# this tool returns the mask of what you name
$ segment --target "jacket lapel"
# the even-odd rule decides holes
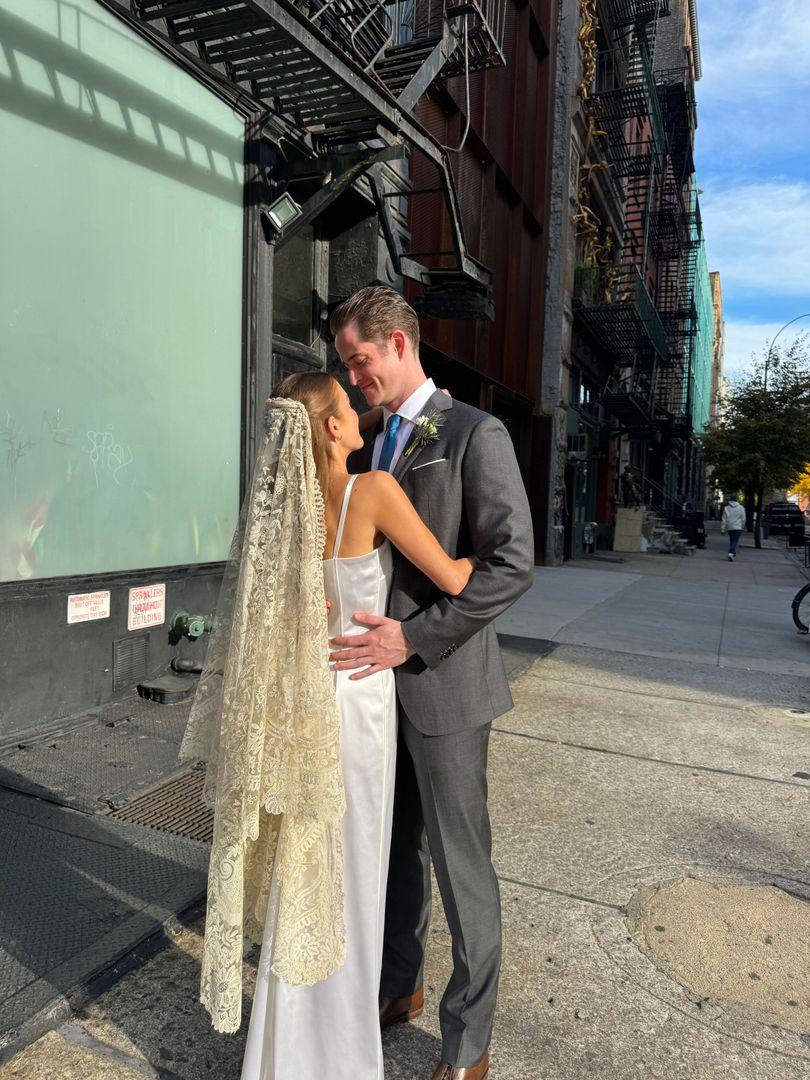
[[[408,440],[392,472],[395,478],[401,483],[403,477],[428,447],[437,445],[435,442],[416,447],[408,453],[416,435],[416,428],[414,424]],[[421,411],[420,416],[433,411],[442,413],[451,409],[453,403],[451,398],[440,390],[436,390]],[[439,441],[442,436],[440,428],[439,433]]]

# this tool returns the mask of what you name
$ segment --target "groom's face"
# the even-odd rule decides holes
[[[343,327],[336,336],[335,343],[337,351],[348,372],[351,385],[359,387],[368,405],[372,407],[395,401],[401,396],[406,374],[401,353],[403,334],[395,330],[384,342],[372,342],[361,339],[356,323],[352,322]]]

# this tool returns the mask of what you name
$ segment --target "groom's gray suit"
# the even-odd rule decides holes
[[[402,455],[392,470],[420,515],[451,557],[475,555],[478,567],[460,597],[445,596],[406,559],[396,552],[388,615],[403,622],[403,632],[416,654],[395,670],[399,709],[399,744],[381,995],[390,998],[408,997],[421,985],[424,948],[430,916],[430,856],[433,862],[453,942],[454,971],[440,1006],[444,1061],[462,1067],[477,1063],[489,1044],[496,1001],[501,945],[499,888],[492,865],[486,772],[490,723],[513,706],[492,621],[528,589],[533,579],[533,536],[527,498],[509,436],[497,418],[436,392],[422,414],[434,410],[445,418],[436,440]],[[378,427],[366,433],[364,447],[349,460],[352,473],[369,470]]]

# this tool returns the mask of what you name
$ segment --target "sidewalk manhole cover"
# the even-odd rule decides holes
[[[716,884],[689,877],[677,881],[639,889],[628,906],[628,926],[640,948],[657,966],[698,997],[742,1009],[755,1018],[800,1033],[810,1031],[810,904],[772,885]]]

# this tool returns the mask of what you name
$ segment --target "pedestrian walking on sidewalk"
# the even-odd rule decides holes
[[[738,501],[736,492],[729,495],[729,502],[723,510],[721,522],[721,533],[728,533],[729,539],[728,560],[733,562],[736,556],[738,543],[742,532],[746,526],[746,519],[745,510]]]

